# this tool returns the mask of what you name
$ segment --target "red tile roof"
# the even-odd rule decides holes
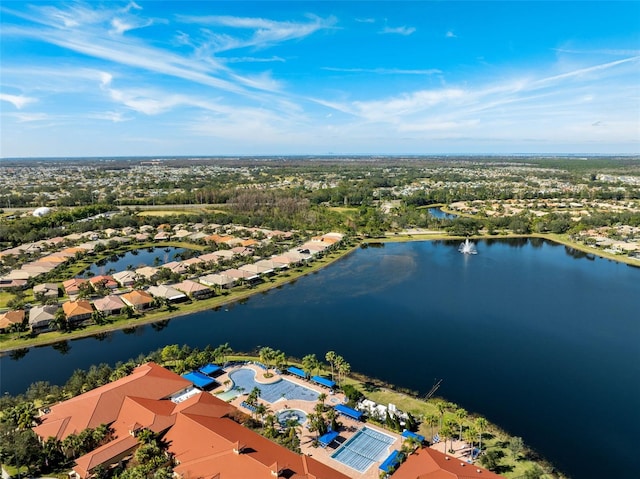
[[[200,393],[176,404],[165,398],[191,384],[187,380],[153,363],[148,363],[137,368],[127,377],[54,406],[34,430],[43,440],[52,435],[62,440],[68,435],[103,423],[110,424],[113,431],[113,440],[78,459],[73,470],[82,478],[88,477],[96,466],[113,464],[132,452],[137,445],[137,438],[131,433],[141,428],[147,428],[157,433],[166,432],[163,437],[178,464],[173,470],[183,478],[269,479],[286,477],[298,479],[349,479],[345,475],[310,457],[297,454],[234,422],[229,416],[236,412],[236,408],[208,393]]]
[[[172,372],[153,363],[148,363],[138,367],[129,375],[124,378],[100,387],[51,407],[50,412],[41,417],[42,423],[34,428],[34,432],[45,440],[49,437],[55,437],[61,441],[71,434],[76,434],[88,428],[94,428],[101,424],[111,424],[118,418],[122,404],[127,396],[142,398],[159,399],[168,397],[190,386],[191,382]]]
[[[428,448],[423,448],[418,450],[413,454],[409,456],[405,462],[401,464],[393,475],[393,479],[500,479],[502,477],[479,466],[474,465],[432,449]]]

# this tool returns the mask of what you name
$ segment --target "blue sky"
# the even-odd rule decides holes
[[[1,157],[66,156],[367,154],[640,153],[640,1],[547,1],[277,2],[212,1],[60,2],[3,0],[0,6],[0,95]]]

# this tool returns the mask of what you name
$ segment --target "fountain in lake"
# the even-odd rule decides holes
[[[458,249],[458,251],[464,254],[477,254],[477,251],[475,243],[469,241],[468,237],[465,241],[466,242],[461,243]]]

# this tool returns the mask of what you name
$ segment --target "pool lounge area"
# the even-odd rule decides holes
[[[254,387],[260,388],[260,398],[267,402],[272,403],[282,399],[287,400],[317,401],[319,393],[311,389],[283,378],[275,382],[267,384],[260,383],[255,380],[256,372],[249,368],[241,367],[229,373],[229,378],[233,383],[233,388],[229,391],[217,396],[224,400],[228,400],[241,394],[249,394]],[[235,395],[231,397],[231,391],[236,391]],[[225,395],[230,399],[224,399],[221,395]]]

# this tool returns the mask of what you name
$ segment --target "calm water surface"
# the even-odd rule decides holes
[[[84,276],[87,276],[87,272],[91,272],[93,276],[109,274],[113,272],[123,271],[129,268],[135,269],[146,266],[150,266],[157,267],[163,264],[179,259],[179,255],[187,251],[185,248],[171,247],[164,247],[160,248],[154,247],[130,251],[119,255],[114,255],[111,259],[107,259],[93,264],[84,272]]]
[[[574,252],[565,247],[538,240],[479,242],[479,255],[467,256],[457,253],[458,242],[413,242],[360,250],[323,270],[277,290],[252,297],[248,302],[172,320],[163,328],[143,326],[131,332],[67,342],[66,348],[43,347],[30,350],[22,359],[0,358],[1,391],[20,393],[34,380],[63,384],[74,369],[102,362],[115,363],[172,343],[201,347],[229,342],[235,350],[248,351],[267,345],[299,357],[312,352],[323,358],[326,350],[335,350],[351,363],[352,369],[426,394],[436,379],[444,379],[438,393],[468,410],[482,414],[524,440],[573,478],[629,477],[628,466],[640,447],[640,269]]]

